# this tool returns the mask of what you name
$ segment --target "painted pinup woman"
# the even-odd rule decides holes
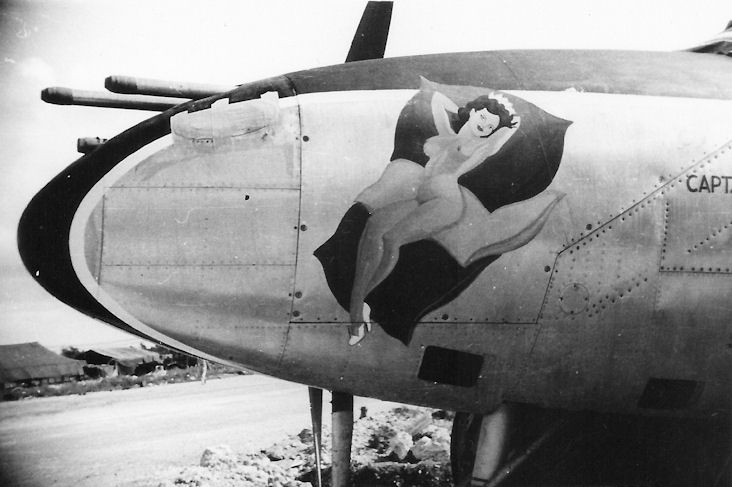
[[[424,167],[407,159],[396,159],[389,164],[377,182],[362,191],[357,200],[365,205],[371,214],[358,245],[356,267],[350,302],[349,344],[354,345],[363,339],[370,328],[369,318],[364,314],[366,296],[390,275],[398,260],[401,246],[431,237],[459,221],[466,207],[457,179],[498,152],[515,133],[520,124],[520,118],[514,114],[513,108],[507,98],[495,93],[481,96],[459,108],[454,102],[444,95],[435,91],[432,96],[431,105],[432,116],[439,135],[429,138],[422,149],[429,159]],[[458,115],[457,133],[450,122],[449,113]]]

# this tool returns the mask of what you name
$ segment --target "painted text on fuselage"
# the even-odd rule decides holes
[[[691,174],[687,176],[686,184],[688,191],[696,193],[732,193],[732,176],[710,175],[712,176]]]

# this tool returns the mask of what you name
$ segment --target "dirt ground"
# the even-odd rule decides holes
[[[197,382],[52,398],[45,398],[0,403],[0,484],[11,486],[68,486],[133,485],[165,468],[197,465],[205,448],[224,444],[239,452],[255,451],[310,426],[307,387],[259,375],[249,375],[210,380],[204,385]],[[371,412],[392,408],[395,404],[356,397],[355,410],[365,405]],[[328,414],[330,397],[324,397],[324,416]]]

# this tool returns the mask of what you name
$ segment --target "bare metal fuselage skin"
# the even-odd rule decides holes
[[[666,412],[695,415],[730,409],[732,374],[732,325],[729,301],[732,291],[732,75],[731,61],[704,55],[549,51],[442,55],[361,62],[297,73],[245,85],[229,93],[177,107],[128,130],[70,166],[34,198],[22,218],[18,240],[27,268],[46,289],[71,306],[128,331],[281,378],[353,394],[466,411],[489,412],[504,400],[553,407],[635,413]],[[357,346],[347,344],[349,314],[334,296],[338,291],[315,252],[340,231],[359,194],[383,175],[399,140],[400,115],[420,91],[420,76],[459,94],[498,89],[518,102],[563,121],[556,164],[545,184],[515,205],[504,221],[461,220],[427,239],[458,261],[475,241],[514,237],[523,215],[532,213],[545,195],[560,195],[541,220],[540,228],[518,246],[469,269],[473,272],[421,311],[405,336],[376,324]],[[522,126],[543,131],[550,117],[520,113]],[[552,150],[537,138],[543,165]],[[424,283],[407,283],[419,292]]]

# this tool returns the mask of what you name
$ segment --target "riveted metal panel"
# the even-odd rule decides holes
[[[659,198],[652,198],[623,213],[619,217],[596,229],[561,252],[556,262],[540,319],[584,323],[586,319],[604,314],[615,305],[621,305],[627,314],[636,302],[639,308],[651,310],[655,291],[648,283],[655,281],[661,241],[663,201]]]
[[[632,156],[643,154],[643,150],[628,146],[628,161],[615,169],[634,176],[627,179],[627,186],[617,190],[621,195],[633,188],[638,194],[621,213],[608,212],[608,219],[596,226],[591,215],[600,208],[612,209],[612,202],[617,196],[614,191],[600,191],[599,181],[578,181],[597,188],[584,197],[585,204],[573,206],[573,231],[565,249],[558,256],[539,322],[539,333],[522,381],[522,390],[532,392],[525,400],[548,401],[567,406],[581,403],[596,409],[636,411],[648,377],[670,377],[686,380],[720,376],[720,369],[730,364],[729,352],[710,345],[725,340],[725,325],[728,321],[719,305],[731,291],[726,276],[718,274],[715,279],[681,279],[682,272],[668,270],[668,259],[676,254],[669,251],[669,242],[679,243],[669,235],[671,220],[677,224],[680,239],[688,239],[687,229],[696,224],[684,225],[672,215],[675,204],[686,199],[686,175],[694,174],[728,146],[730,116],[710,107],[709,117],[718,123],[691,128],[685,122],[668,134],[670,146],[676,148],[674,133],[698,140],[685,142],[676,153],[663,154],[663,144],[659,143],[662,158],[647,165],[645,157],[635,161]],[[729,216],[729,210],[723,206],[692,206],[703,226]],[[694,407],[712,409],[723,405],[721,389],[718,384],[711,387]],[[564,183],[570,198],[579,194],[566,185],[568,179],[557,177],[556,183]],[[691,323],[707,323],[707,332],[696,331]],[[682,343],[703,343],[707,353],[698,347],[678,346]],[[689,318],[690,309],[699,313],[694,321]],[[576,171],[575,163],[564,167]]]
[[[593,231],[561,252],[552,270],[552,276],[540,316],[536,343],[526,367],[521,389],[529,393],[525,400],[550,401],[567,406],[581,403],[601,410],[615,408],[633,410],[647,379],[637,373],[646,366],[647,358],[641,353],[650,346],[654,334],[648,332],[652,323],[656,293],[662,224],[663,201],[659,192],[656,196],[643,201],[609,222]]]
[[[537,321],[556,255],[565,242],[565,234],[569,219],[569,209],[565,202],[560,202],[549,217],[543,228],[536,238],[524,246],[503,255],[485,269],[472,285],[451,302],[426,315],[423,321],[443,322],[532,323]]]
[[[581,93],[550,94],[546,93],[522,93],[523,97],[574,123],[567,131],[564,156],[559,170],[550,188],[567,194],[563,201],[567,206],[564,245],[552,270],[552,279],[539,320],[574,321],[592,319],[605,313],[621,300],[628,315],[636,301],[641,309],[651,310],[655,295],[653,287],[648,284],[657,274],[664,228],[664,197],[671,191],[678,190],[681,175],[690,170],[706,155],[726,143],[729,137],[730,106],[720,106],[706,101],[622,96],[622,103],[631,113],[654,113],[654,118],[630,117],[617,110],[618,97]],[[684,113],[686,118],[680,123],[678,113]],[[593,111],[583,108],[592,103]],[[598,136],[598,127],[602,127],[602,135]]]
[[[517,92],[516,94],[555,115],[573,122],[567,131],[563,156],[558,172],[549,188],[567,194],[564,200],[570,208],[571,223],[567,228],[567,245],[580,240],[600,226],[613,219],[656,191],[664,188],[710,153],[729,142],[732,119],[732,103],[706,100],[578,93]]]
[[[306,323],[292,322],[281,364],[283,378],[323,387],[339,384],[339,389],[353,394],[431,406],[490,412],[503,400],[522,400],[518,386],[524,363],[535,337],[535,325],[458,323],[426,323],[416,328],[411,346],[407,348],[384,332],[380,327],[375,327],[363,343],[354,347],[347,345],[347,331],[340,323]],[[458,351],[482,356],[484,360],[477,383],[472,387],[453,386],[419,379],[418,373],[425,349],[431,345],[443,346]],[[378,376],[385,370],[390,372],[386,378]],[[328,367],[322,367],[322,363],[329,363]]]
[[[675,190],[667,193],[664,217],[664,229],[663,252],[659,270],[667,272],[719,273],[732,274],[732,206],[732,144],[727,144],[705,158],[679,178]]]
[[[105,265],[233,265],[247,264],[268,265],[295,265],[297,210],[299,203],[299,192],[294,190],[227,188],[109,188],[105,198],[103,225],[104,239],[102,260]]]
[[[163,322],[171,316],[177,317],[170,326],[182,330],[187,328],[193,332],[208,327],[235,328],[244,324],[283,323],[289,316],[289,288],[292,282],[291,268],[284,266],[140,266],[121,265],[117,266],[104,266],[100,286],[144,321],[150,323]]]
[[[246,356],[242,363],[271,366],[277,362],[285,343],[286,325],[289,319],[293,274],[291,266],[238,265],[234,266],[167,266],[103,265],[100,288],[139,321],[165,334],[207,351],[221,353],[215,344],[222,344]]]

